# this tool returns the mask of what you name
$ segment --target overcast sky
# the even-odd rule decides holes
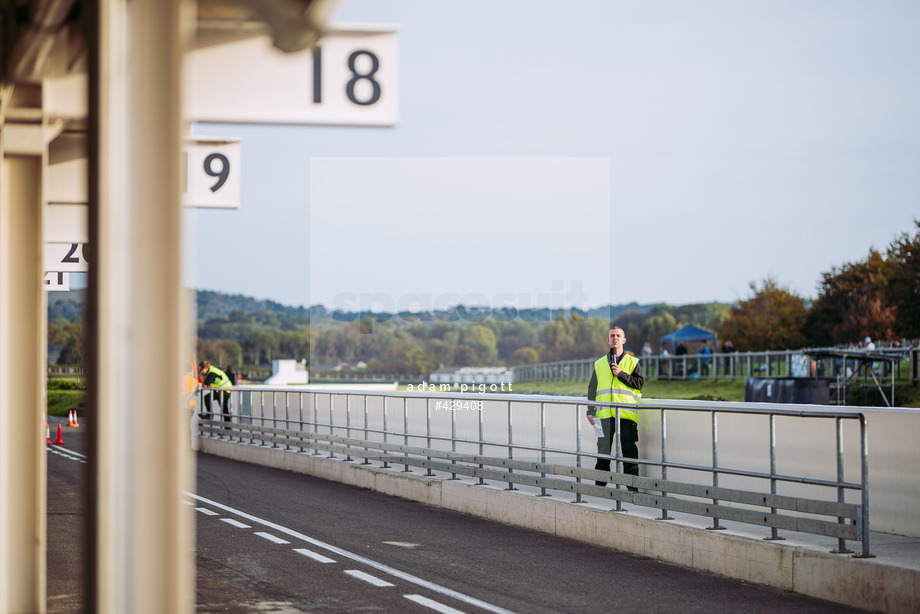
[[[736,301],[750,296],[749,283],[769,276],[801,295],[813,298],[822,272],[865,257],[871,247],[882,250],[920,216],[920,5],[910,1],[797,0],[600,1],[495,0],[342,0],[334,21],[398,24],[399,123],[395,128],[287,127],[197,124],[195,134],[242,138],[242,207],[237,210],[197,210],[191,213],[186,282],[198,288],[270,299],[292,305],[322,304],[335,308],[416,309],[465,304],[588,308],[611,303]]]

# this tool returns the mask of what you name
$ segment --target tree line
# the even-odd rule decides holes
[[[751,296],[735,305],[716,302],[676,306],[666,304],[609,306],[591,311],[545,312],[539,317],[509,317],[507,310],[474,319],[470,312],[447,314],[349,314],[345,319],[320,307],[278,309],[276,303],[199,291],[199,312],[210,316],[198,319],[197,355],[220,365],[231,363],[240,367],[269,364],[274,359],[306,360],[310,366],[364,362],[369,373],[427,374],[443,366],[505,366],[595,357],[605,352],[607,331],[613,324],[625,329],[628,348],[637,354],[646,342],[658,353],[661,337],[689,323],[713,331],[723,340],[731,340],[738,351],[761,351],[851,344],[868,335],[875,340],[920,339],[920,221],[915,232],[899,235],[883,253],[872,248],[864,259],[823,272],[815,300],[800,296],[772,278],[750,283]],[[63,344],[58,364],[79,364],[83,339],[80,311],[71,300],[60,299],[49,305],[49,342]]]
[[[739,350],[755,351],[851,345],[866,337],[881,343],[920,339],[920,221],[915,221],[916,228],[913,234],[903,233],[890,243],[885,252],[871,248],[863,259],[834,268],[822,274],[816,299],[811,301],[784,287],[772,278],[751,284],[752,296],[734,306],[720,330],[721,339],[731,339]]]

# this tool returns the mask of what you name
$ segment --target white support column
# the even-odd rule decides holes
[[[41,189],[42,155],[8,155],[4,153],[0,175],[0,508],[3,512],[0,516],[0,612],[45,612],[46,482],[45,429],[41,418],[45,407],[45,300],[41,288],[42,204]]]
[[[97,386],[99,426],[97,580],[98,612],[192,612],[194,604],[193,531],[192,512],[180,502],[181,491],[193,489],[193,466],[184,431],[188,429],[188,416],[180,411],[180,268],[181,256],[179,186],[180,118],[179,97],[180,63],[183,44],[181,0],[100,0],[99,171],[97,296],[99,313]]]

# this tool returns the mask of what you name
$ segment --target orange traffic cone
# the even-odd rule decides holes
[[[57,439],[54,441],[52,445],[65,445],[65,443],[62,438],[62,428],[60,423],[58,423],[57,435]]]
[[[74,418],[73,415],[74,415],[74,411],[73,410],[69,410],[68,417],[68,427],[72,427],[75,426]]]
[[[73,410],[73,427],[78,427],[80,426],[78,422],[78,412],[75,408],[75,410]]]
[[[50,429],[48,424],[46,420],[46,445],[50,445],[52,443],[50,437]]]

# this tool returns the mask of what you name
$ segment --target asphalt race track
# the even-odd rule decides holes
[[[497,612],[538,613],[615,611],[634,612],[732,612],[833,613],[857,611],[836,604],[698,572],[665,563],[486,520],[316,478],[200,454],[197,458],[197,492],[184,496],[182,502],[196,509],[196,612]],[[65,447],[49,446],[48,467],[48,612],[79,612],[83,610],[83,472],[85,468],[82,428],[64,428]]]

